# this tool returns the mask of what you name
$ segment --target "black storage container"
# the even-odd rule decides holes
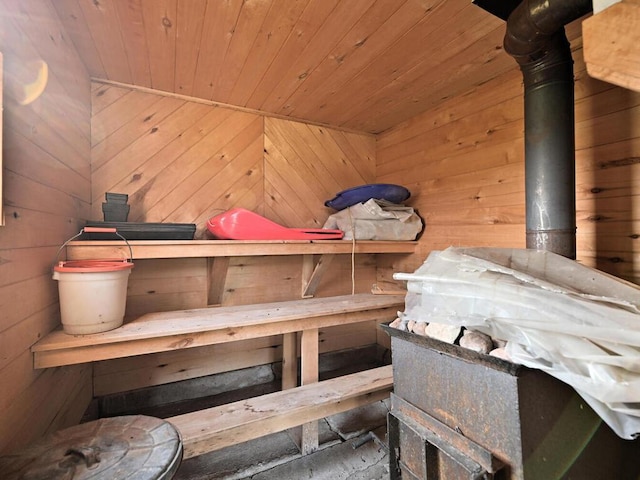
[[[125,222],[87,222],[86,227],[101,227],[116,228],[118,233],[128,240],[192,240],[194,236],[197,224],[168,223],[147,223]],[[79,238],[82,240],[116,240],[119,238],[112,233],[104,233],[86,232]]]

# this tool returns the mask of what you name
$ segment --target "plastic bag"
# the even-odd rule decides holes
[[[394,273],[394,279],[407,281],[408,293],[402,319],[460,325],[507,341],[506,351],[514,362],[542,370],[572,386],[612,429],[621,438],[632,439],[640,436],[640,287],[550,252],[519,249],[473,248],[450,248],[441,252],[432,252],[422,266],[412,274]]]
[[[341,229],[344,233],[344,239],[369,240],[414,240],[424,227],[421,218],[415,213],[413,208],[378,199],[369,199],[368,201],[351,206],[329,216],[323,227],[327,229]]]

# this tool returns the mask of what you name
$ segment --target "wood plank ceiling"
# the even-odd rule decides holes
[[[379,133],[453,96],[461,94],[516,66],[514,60],[502,50],[505,23],[466,0],[55,0],[54,4],[92,78],[139,86],[241,107],[274,115],[362,132]]]

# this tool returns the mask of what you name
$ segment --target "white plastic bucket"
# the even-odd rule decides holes
[[[98,333],[114,329],[123,324],[126,305],[128,278],[133,267],[133,251],[127,240],[112,227],[85,227],[76,235],[68,240],[59,248],[56,258],[57,263],[53,268],[53,279],[58,281],[59,299],[63,331],[68,334],[79,335]],[[57,261],[61,252],[68,243],[86,232],[113,233],[127,244],[129,251],[129,259],[83,260]]]
[[[125,311],[126,303],[128,280],[133,263],[127,261],[109,260],[82,260],[61,262],[54,268],[53,279],[58,281],[62,327],[65,333],[77,335],[98,333],[114,329],[122,325]]]

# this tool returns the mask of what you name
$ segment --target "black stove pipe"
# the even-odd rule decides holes
[[[564,32],[564,25],[592,11],[592,0],[524,0],[509,14],[504,42],[504,49],[517,60],[523,74],[525,102],[525,154],[526,248],[551,251],[572,259],[576,258],[575,156],[574,82],[573,75],[573,62],[569,43]]]

